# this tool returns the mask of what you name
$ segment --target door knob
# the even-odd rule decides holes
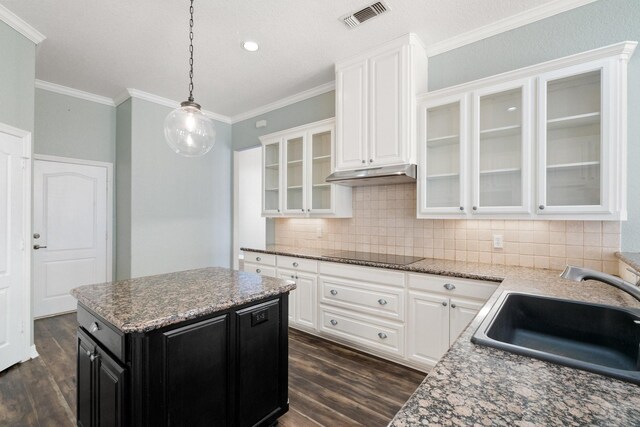
[[[33,246],[34,251],[35,250],[47,248],[47,246],[42,246],[37,244]]]

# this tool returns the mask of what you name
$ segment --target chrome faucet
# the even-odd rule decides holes
[[[560,277],[578,282],[586,280],[595,280],[613,286],[626,292],[636,299],[640,301],[640,288],[637,286],[631,283],[609,274],[589,269],[573,266],[567,266],[560,276]]]

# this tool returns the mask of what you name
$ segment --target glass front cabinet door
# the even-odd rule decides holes
[[[610,187],[616,176],[615,171],[610,170],[612,153],[612,137],[611,94],[610,62],[603,61],[569,68],[541,75],[538,84],[539,111],[538,179],[538,214],[577,213],[588,213],[597,214],[610,212]]]
[[[332,205],[334,185],[327,183],[326,179],[332,172],[331,168],[334,127],[332,123],[309,130],[308,135],[307,155],[308,159],[307,182],[309,182],[307,189],[307,199],[306,208],[308,213],[315,214],[329,213],[332,209]]]
[[[305,134],[301,133],[285,137],[283,142],[284,156],[284,186],[283,190],[284,194],[284,212],[287,214],[301,214],[305,213],[305,204],[304,195],[305,181]]]
[[[472,185],[472,214],[527,214],[530,210],[530,165],[532,160],[531,143],[531,107],[532,81],[528,79],[481,89],[473,93],[473,112]]]
[[[464,215],[468,209],[465,205],[466,195],[466,173],[468,114],[468,95],[464,94],[457,96],[422,102],[419,106],[419,150],[420,161],[418,185],[419,197],[418,216],[427,216],[435,214],[458,215]]]
[[[263,214],[275,216],[281,213],[281,194],[280,190],[281,182],[281,147],[282,143],[280,138],[276,138],[263,143],[263,178],[262,182],[263,190]]]

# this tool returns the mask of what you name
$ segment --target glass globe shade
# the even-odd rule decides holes
[[[204,155],[212,149],[215,143],[216,132],[213,120],[206,116],[202,113],[198,104],[187,101],[181,104],[181,107],[176,109],[169,113],[165,119],[164,128],[165,137],[169,146],[178,154],[188,157],[195,157]]]

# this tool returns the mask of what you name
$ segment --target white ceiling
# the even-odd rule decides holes
[[[427,46],[552,1],[544,0],[386,0],[392,11],[351,30],[338,18],[373,2],[365,0],[210,0],[195,2],[195,99],[205,109],[230,117],[334,80],[333,64],[339,60],[409,32],[416,32]],[[125,88],[133,88],[178,101],[186,100],[188,92],[188,1],[164,0],[0,0],[1,4],[48,37],[37,49],[36,78],[45,81],[112,98],[121,94]],[[241,43],[249,38],[261,44],[259,52],[249,53],[241,49]]]

